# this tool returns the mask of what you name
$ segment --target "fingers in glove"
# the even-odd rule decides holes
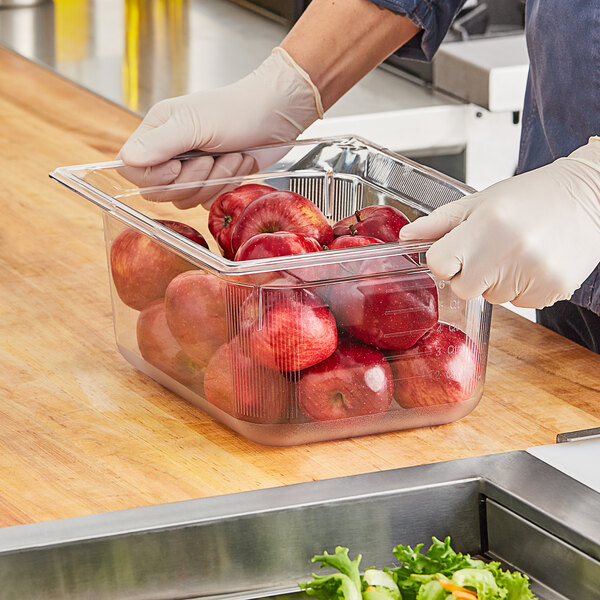
[[[193,145],[189,136],[181,136],[181,127],[176,127],[171,119],[162,126],[152,129],[137,137],[128,140],[121,150],[120,155],[123,161],[130,166],[153,166],[164,162],[191,149]]]
[[[449,281],[459,273],[460,273],[464,262],[464,256],[462,252],[461,233],[460,226],[432,244],[426,254],[427,265],[433,274],[442,280]]]
[[[508,302],[513,302],[518,296],[518,292],[511,286],[507,284],[488,287],[480,292],[484,299],[493,304],[500,304]]]
[[[489,303],[496,304],[512,301],[518,294],[517,287],[518,277],[512,266],[504,269],[497,257],[489,253],[485,247],[477,246],[477,241],[472,240],[475,236],[468,223],[464,223],[433,244],[427,253],[427,263],[432,273],[441,279],[449,281],[453,293],[458,297],[464,300],[469,300],[482,295]]]
[[[440,238],[456,227],[468,217],[477,201],[475,194],[445,205],[435,210],[427,216],[421,217],[406,225],[401,229],[399,237],[400,241],[417,240],[435,240]]]
[[[200,202],[194,202],[193,198],[198,192],[199,188],[197,183],[207,179],[214,165],[214,158],[210,156],[203,156],[195,158],[187,159],[181,161],[181,170],[179,175],[171,183],[170,188],[156,191],[143,195],[147,199],[156,202],[170,202],[179,208],[185,208],[196,206]]]
[[[575,289],[568,291],[561,291],[543,288],[536,288],[524,292],[517,295],[514,299],[510,300],[514,306],[522,308],[530,308],[541,309],[552,305],[559,301],[568,300],[572,297]]]
[[[542,282],[529,279],[524,280],[510,267],[499,264],[490,271],[489,267],[484,273],[479,267],[480,263],[484,265],[485,259],[475,265],[464,265],[460,273],[451,279],[451,289],[459,297],[466,300],[474,298],[480,295],[491,304],[500,304],[511,302],[515,307],[540,309],[551,305],[560,300],[567,300],[573,295],[575,288],[566,291],[558,281],[551,285],[547,280]]]
[[[156,115],[156,112],[152,108],[143,120],[123,145],[119,151],[116,158],[122,160],[128,165],[134,167],[144,167],[149,165],[145,161],[143,156],[138,155],[139,144],[134,144],[134,141],[143,136],[153,129],[162,125],[167,117],[162,118],[162,115]]]
[[[182,166],[180,160],[170,160],[166,162],[152,167],[136,167],[126,166],[117,168],[117,172],[126,179],[138,187],[142,188],[155,186],[168,185],[174,182],[180,174]]]
[[[209,171],[199,172],[195,164],[196,159],[187,160],[176,183],[187,181],[206,182],[206,185],[197,186],[189,190],[187,196],[176,199],[173,203],[178,209],[189,209],[201,204],[208,209],[218,196],[229,189],[233,189],[237,184],[210,185],[210,180],[216,180],[248,175],[253,167],[255,161],[250,157],[248,158],[238,152],[215,157]]]
[[[187,109],[185,101],[181,97],[161,101],[152,107],[140,125],[121,148],[119,156],[127,165],[137,167],[154,166],[165,162],[173,157],[195,148],[196,126]]]

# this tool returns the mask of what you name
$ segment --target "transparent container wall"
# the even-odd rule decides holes
[[[201,203],[243,183],[262,183],[278,189],[298,192],[316,204],[331,224],[369,205],[393,205],[412,220],[464,194],[464,189],[432,171],[376,150],[354,139],[344,143],[315,142],[294,147],[263,173],[232,179],[138,189],[116,169],[84,169],[82,181],[109,198],[110,209],[103,213],[117,344],[125,358],[142,371],[246,437],[265,444],[288,445],[440,424],[468,415],[482,396],[488,349],[490,307],[481,297],[467,302],[457,298],[446,283],[433,277],[424,261],[426,246],[391,244],[313,253],[245,264],[224,260],[207,227],[208,213]],[[146,218],[183,222],[203,234],[210,249],[190,252],[176,240],[183,237],[161,227],[148,228]],[[136,215],[142,215],[147,225],[137,226]]]

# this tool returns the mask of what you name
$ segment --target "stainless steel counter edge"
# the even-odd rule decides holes
[[[478,481],[481,494],[512,510],[518,506],[520,516],[534,521],[539,526],[595,559],[600,560],[600,494],[523,451],[511,452],[378,472],[205,498],[52,521],[0,528],[0,560],[3,553],[67,544],[89,539],[109,538],[139,532],[155,531],[239,518],[247,515],[289,510],[320,504],[331,504],[427,487]]]

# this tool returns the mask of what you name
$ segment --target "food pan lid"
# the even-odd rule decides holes
[[[282,270],[314,267],[322,265],[377,260],[401,255],[423,253],[429,248],[431,242],[399,242],[296,255],[235,262],[218,255],[170,229],[129,202],[133,196],[151,198],[177,191],[208,186],[225,190],[242,183],[263,182],[270,177],[310,177],[321,176],[327,180],[342,178],[357,180],[380,189],[423,214],[474,191],[460,182],[356,136],[336,137],[300,140],[287,144],[275,144],[233,152],[210,153],[204,152],[190,152],[175,158],[184,161],[210,156],[214,160],[236,154],[252,157],[261,169],[258,173],[237,177],[202,179],[164,185],[139,187],[122,175],[127,167],[120,160],[58,167],[50,173],[51,177],[88,200],[125,224],[157,240],[192,263],[223,277],[233,277]],[[416,270],[426,269],[426,265],[417,265]],[[324,190],[329,185],[324,181]]]

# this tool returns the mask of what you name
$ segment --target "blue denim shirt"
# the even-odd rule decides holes
[[[600,134],[600,2],[596,0],[526,0],[526,34],[530,63],[530,69],[523,112],[520,154],[517,172],[521,173],[545,165],[587,143],[590,136]],[[446,34],[455,15],[466,0],[370,0],[378,5],[407,16],[423,30],[398,52],[403,56],[431,60]],[[571,302],[600,314],[600,264],[573,295]]]

